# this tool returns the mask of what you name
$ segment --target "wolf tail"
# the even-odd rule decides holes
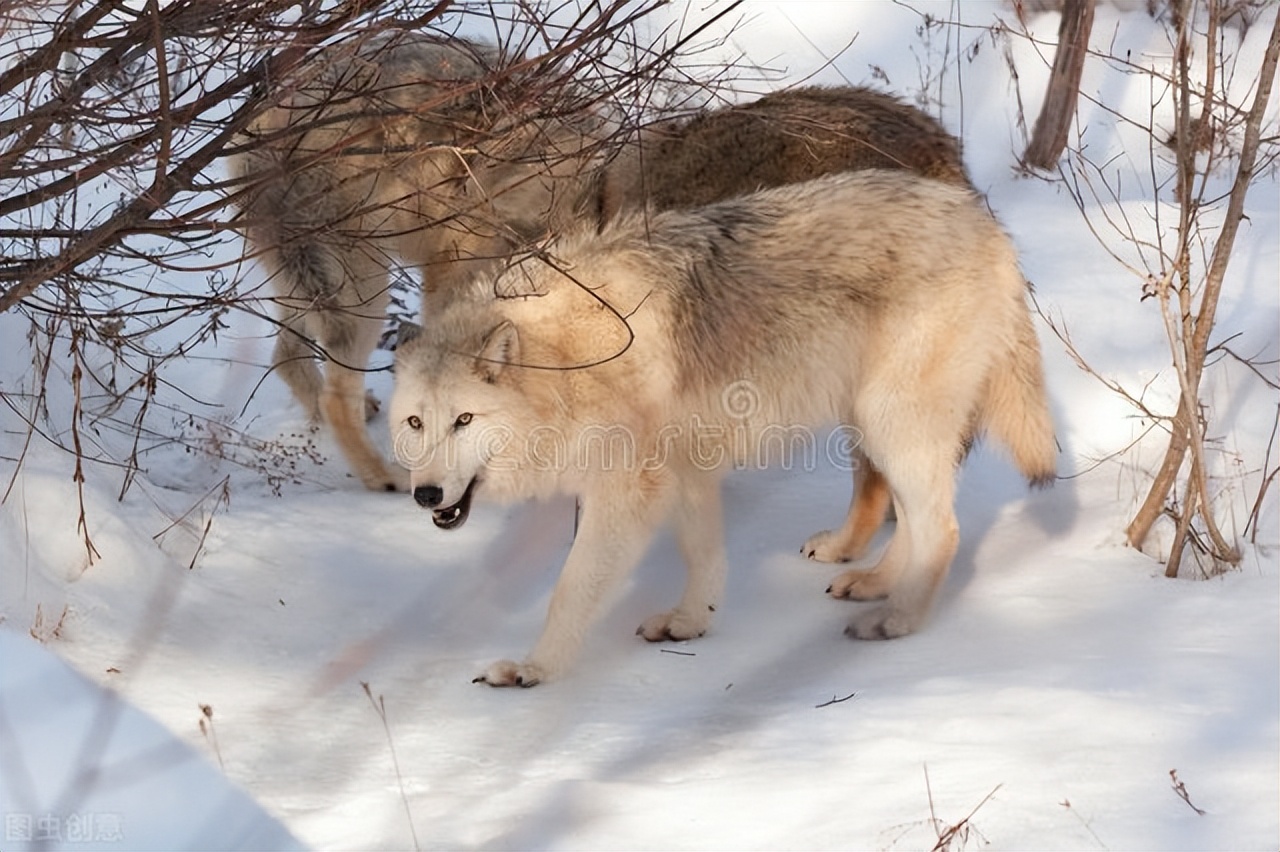
[[[1001,361],[994,365],[988,379],[980,415],[979,429],[1004,444],[1009,450],[1015,464],[1033,486],[1042,487],[1050,485],[1056,478],[1056,458],[1058,450],[1046,396],[1039,345],[1029,312],[1024,309],[1018,312],[1010,345]]]

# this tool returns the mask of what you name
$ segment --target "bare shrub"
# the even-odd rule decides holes
[[[1239,538],[1256,529],[1259,505],[1276,474],[1269,452],[1261,464],[1256,497],[1241,504],[1221,499],[1217,481],[1224,473],[1211,459],[1213,410],[1201,399],[1201,385],[1210,364],[1230,350],[1212,339],[1225,336],[1214,324],[1237,233],[1244,219],[1245,199],[1256,175],[1274,167],[1280,150],[1274,129],[1263,132],[1280,50],[1280,19],[1275,20],[1260,68],[1241,62],[1221,33],[1235,6],[1216,0],[1205,4],[1172,2],[1164,21],[1174,59],[1171,72],[1144,65],[1138,57],[1094,53],[1092,58],[1148,80],[1152,106],[1148,117],[1124,115],[1112,105],[1095,101],[1093,105],[1146,134],[1150,169],[1145,221],[1110,212],[1123,196],[1114,169],[1094,157],[1082,141],[1069,148],[1059,173],[1096,238],[1138,281],[1140,301],[1153,303],[1166,337],[1179,392],[1177,410],[1170,415],[1146,404],[1143,392],[1106,381],[1155,428],[1169,435],[1164,458],[1126,531],[1129,545],[1142,549],[1158,519],[1167,518],[1174,526],[1171,545],[1159,554],[1170,577],[1176,576],[1189,549],[1205,574],[1211,574],[1240,561]],[[1257,364],[1250,364],[1258,379],[1276,387]],[[1223,529],[1225,517],[1232,517],[1234,534]],[[1242,524],[1237,517],[1254,507]]]
[[[250,315],[271,328],[270,296],[245,283],[229,200],[236,190],[225,181],[222,163],[238,133],[283,96],[323,50],[405,30],[451,39],[460,33],[489,40],[502,58],[478,87],[520,79],[523,103],[505,103],[507,110],[599,110],[625,134],[664,107],[701,103],[726,68],[713,66],[690,72],[672,62],[699,39],[698,31],[645,23],[661,0],[536,5],[519,2],[416,3],[405,0],[310,2],[252,0],[148,2],[140,6],[100,0],[90,3],[0,4],[0,319],[7,335],[25,332],[34,363],[26,381],[0,388],[0,403],[25,423],[26,444],[2,493],[8,492],[32,442],[46,442],[74,458],[76,482],[83,483],[89,463],[120,475],[122,498],[150,452],[165,445],[218,454],[234,443],[239,464],[265,469],[275,488],[291,475],[288,453],[282,465],[247,459],[247,453],[277,454],[272,441],[253,439],[225,424],[234,419],[170,369],[193,354],[230,363],[237,357],[216,352],[232,314]],[[81,530],[91,562],[97,555],[81,518]],[[293,458],[312,456],[305,446]]]

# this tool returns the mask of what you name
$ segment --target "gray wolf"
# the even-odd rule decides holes
[[[231,161],[242,232],[269,274],[280,324],[272,365],[314,421],[327,420],[345,458],[366,488],[403,491],[405,474],[385,461],[365,432],[365,416],[372,413],[362,377],[385,320],[391,267],[399,260],[418,269],[424,287],[423,314],[429,320],[439,300],[480,271],[549,233],[580,226],[597,227],[627,209],[695,206],[836,171],[869,168],[902,168],[967,185],[957,142],[934,119],[888,95],[861,88],[804,88],[769,95],[753,103],[656,124],[625,139],[616,126],[590,110],[548,109],[552,116],[515,112],[506,105],[529,100],[502,90],[522,83],[502,76],[498,51],[482,44],[403,33],[324,50],[238,140]]]
[[[1056,449],[1024,283],[1011,242],[973,191],[900,171],[868,170],[824,177],[687,211],[625,214],[596,233],[568,237],[497,275],[484,274],[397,351],[396,383],[388,411],[397,458],[409,469],[413,497],[443,530],[464,524],[474,499],[521,500],[568,492],[581,500],[580,528],[555,587],[543,633],[523,662],[496,661],[478,679],[496,686],[536,684],[566,671],[601,603],[637,563],[656,529],[671,516],[689,575],[683,596],[673,609],[645,620],[637,632],[650,641],[692,639],[707,631],[726,573],[719,490],[721,475],[780,429],[848,426],[863,435],[859,450],[887,481],[898,520],[892,539],[873,569],[841,572],[831,583],[832,596],[879,603],[855,617],[846,632],[857,638],[896,638],[920,627],[956,550],[958,533],[953,506],[955,471],[974,438],[987,434],[1006,446],[1019,470],[1034,484],[1054,478]],[[802,548],[810,558],[830,562],[857,558],[881,518],[861,505],[857,494],[840,529],[817,533]],[[754,389],[754,404],[740,406],[730,397],[744,382]]]
[[[667,120],[648,127],[599,174],[595,195],[601,224],[634,205],[660,210],[697,207],[767,188],[805,181],[833,172],[875,168],[896,168],[969,187],[957,140],[930,116],[886,93],[860,87],[812,87],[790,89],[766,95],[755,101],[706,112],[689,119]]]

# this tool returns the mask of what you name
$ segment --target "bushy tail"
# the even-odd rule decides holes
[[[1042,487],[1049,485],[1056,479],[1057,446],[1045,391],[1041,358],[1037,339],[1030,315],[1025,309],[1018,312],[1011,345],[1003,361],[995,365],[989,377],[981,417],[981,429],[1008,447],[1015,464],[1033,486]]]

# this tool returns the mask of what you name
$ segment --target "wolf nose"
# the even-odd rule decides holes
[[[443,501],[443,488],[433,485],[422,485],[413,489],[413,496],[416,503],[422,507],[427,508],[437,507]]]

